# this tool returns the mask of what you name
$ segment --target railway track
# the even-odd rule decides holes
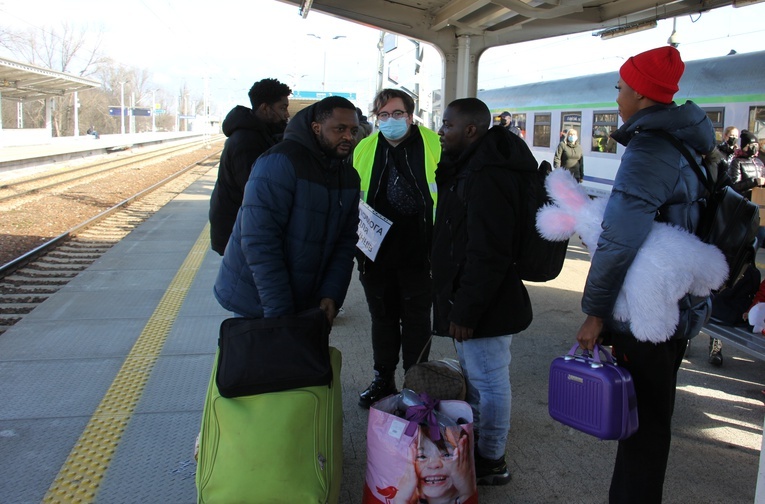
[[[38,195],[48,191],[63,190],[85,180],[94,180],[100,177],[105,177],[118,170],[131,167],[138,163],[147,163],[161,159],[161,158],[196,149],[210,142],[206,139],[191,142],[177,143],[148,151],[117,159],[110,158],[73,167],[52,170],[15,180],[11,182],[0,184],[0,204],[34,195]]]
[[[119,203],[0,267],[0,335],[65,285],[81,271],[85,269],[129,233],[218,163],[220,150],[216,151]]]

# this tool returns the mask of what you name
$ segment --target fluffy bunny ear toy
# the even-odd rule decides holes
[[[765,335],[765,303],[760,302],[753,306],[749,311],[748,316],[748,320],[749,324],[753,326],[753,333],[760,333]]]
[[[565,169],[556,169],[548,175],[545,181],[547,192],[553,202],[540,209],[537,215],[537,228],[543,238],[552,241],[563,241],[575,234],[579,235],[591,254],[595,251],[601,230],[601,224],[607,200],[603,198],[591,199],[582,186],[576,181],[571,173]]]
[[[667,341],[673,334],[679,321],[678,301],[688,292],[696,296],[708,296],[711,291],[720,287],[727,277],[728,269],[724,256],[716,247],[704,243],[694,235],[680,228],[664,223],[654,222],[652,229],[628,270],[614,309],[614,316],[618,321],[629,322],[632,332],[638,340],[657,343]],[[552,241],[562,241],[577,233],[591,253],[595,254],[607,198],[590,198],[566,169],[556,169],[546,178],[546,187],[552,202],[540,209],[537,215],[537,227],[542,237]]]

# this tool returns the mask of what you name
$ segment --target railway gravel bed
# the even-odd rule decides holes
[[[25,201],[14,208],[0,208],[4,215],[0,227],[0,264],[5,264],[50,240],[74,228],[91,218],[188,166],[196,165],[187,172],[140,198],[130,203],[120,210],[84,229],[43,256],[0,279],[0,335],[97,259],[111,247],[217,164],[223,142],[147,165],[142,165],[113,174],[109,177],[80,185],[65,192]],[[199,165],[201,158],[216,154]]]

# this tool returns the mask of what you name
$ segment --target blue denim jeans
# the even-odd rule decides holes
[[[456,342],[456,348],[467,383],[467,401],[473,410],[478,452],[482,457],[495,460],[504,456],[510,423],[511,407],[511,388],[509,370],[511,358],[510,348],[513,335],[472,339],[464,342]]]

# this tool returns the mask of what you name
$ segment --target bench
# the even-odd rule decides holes
[[[715,338],[719,339],[732,346],[761,360],[765,360],[765,335],[754,333],[747,327],[737,327],[720,324],[710,320],[702,329],[703,333]]]

